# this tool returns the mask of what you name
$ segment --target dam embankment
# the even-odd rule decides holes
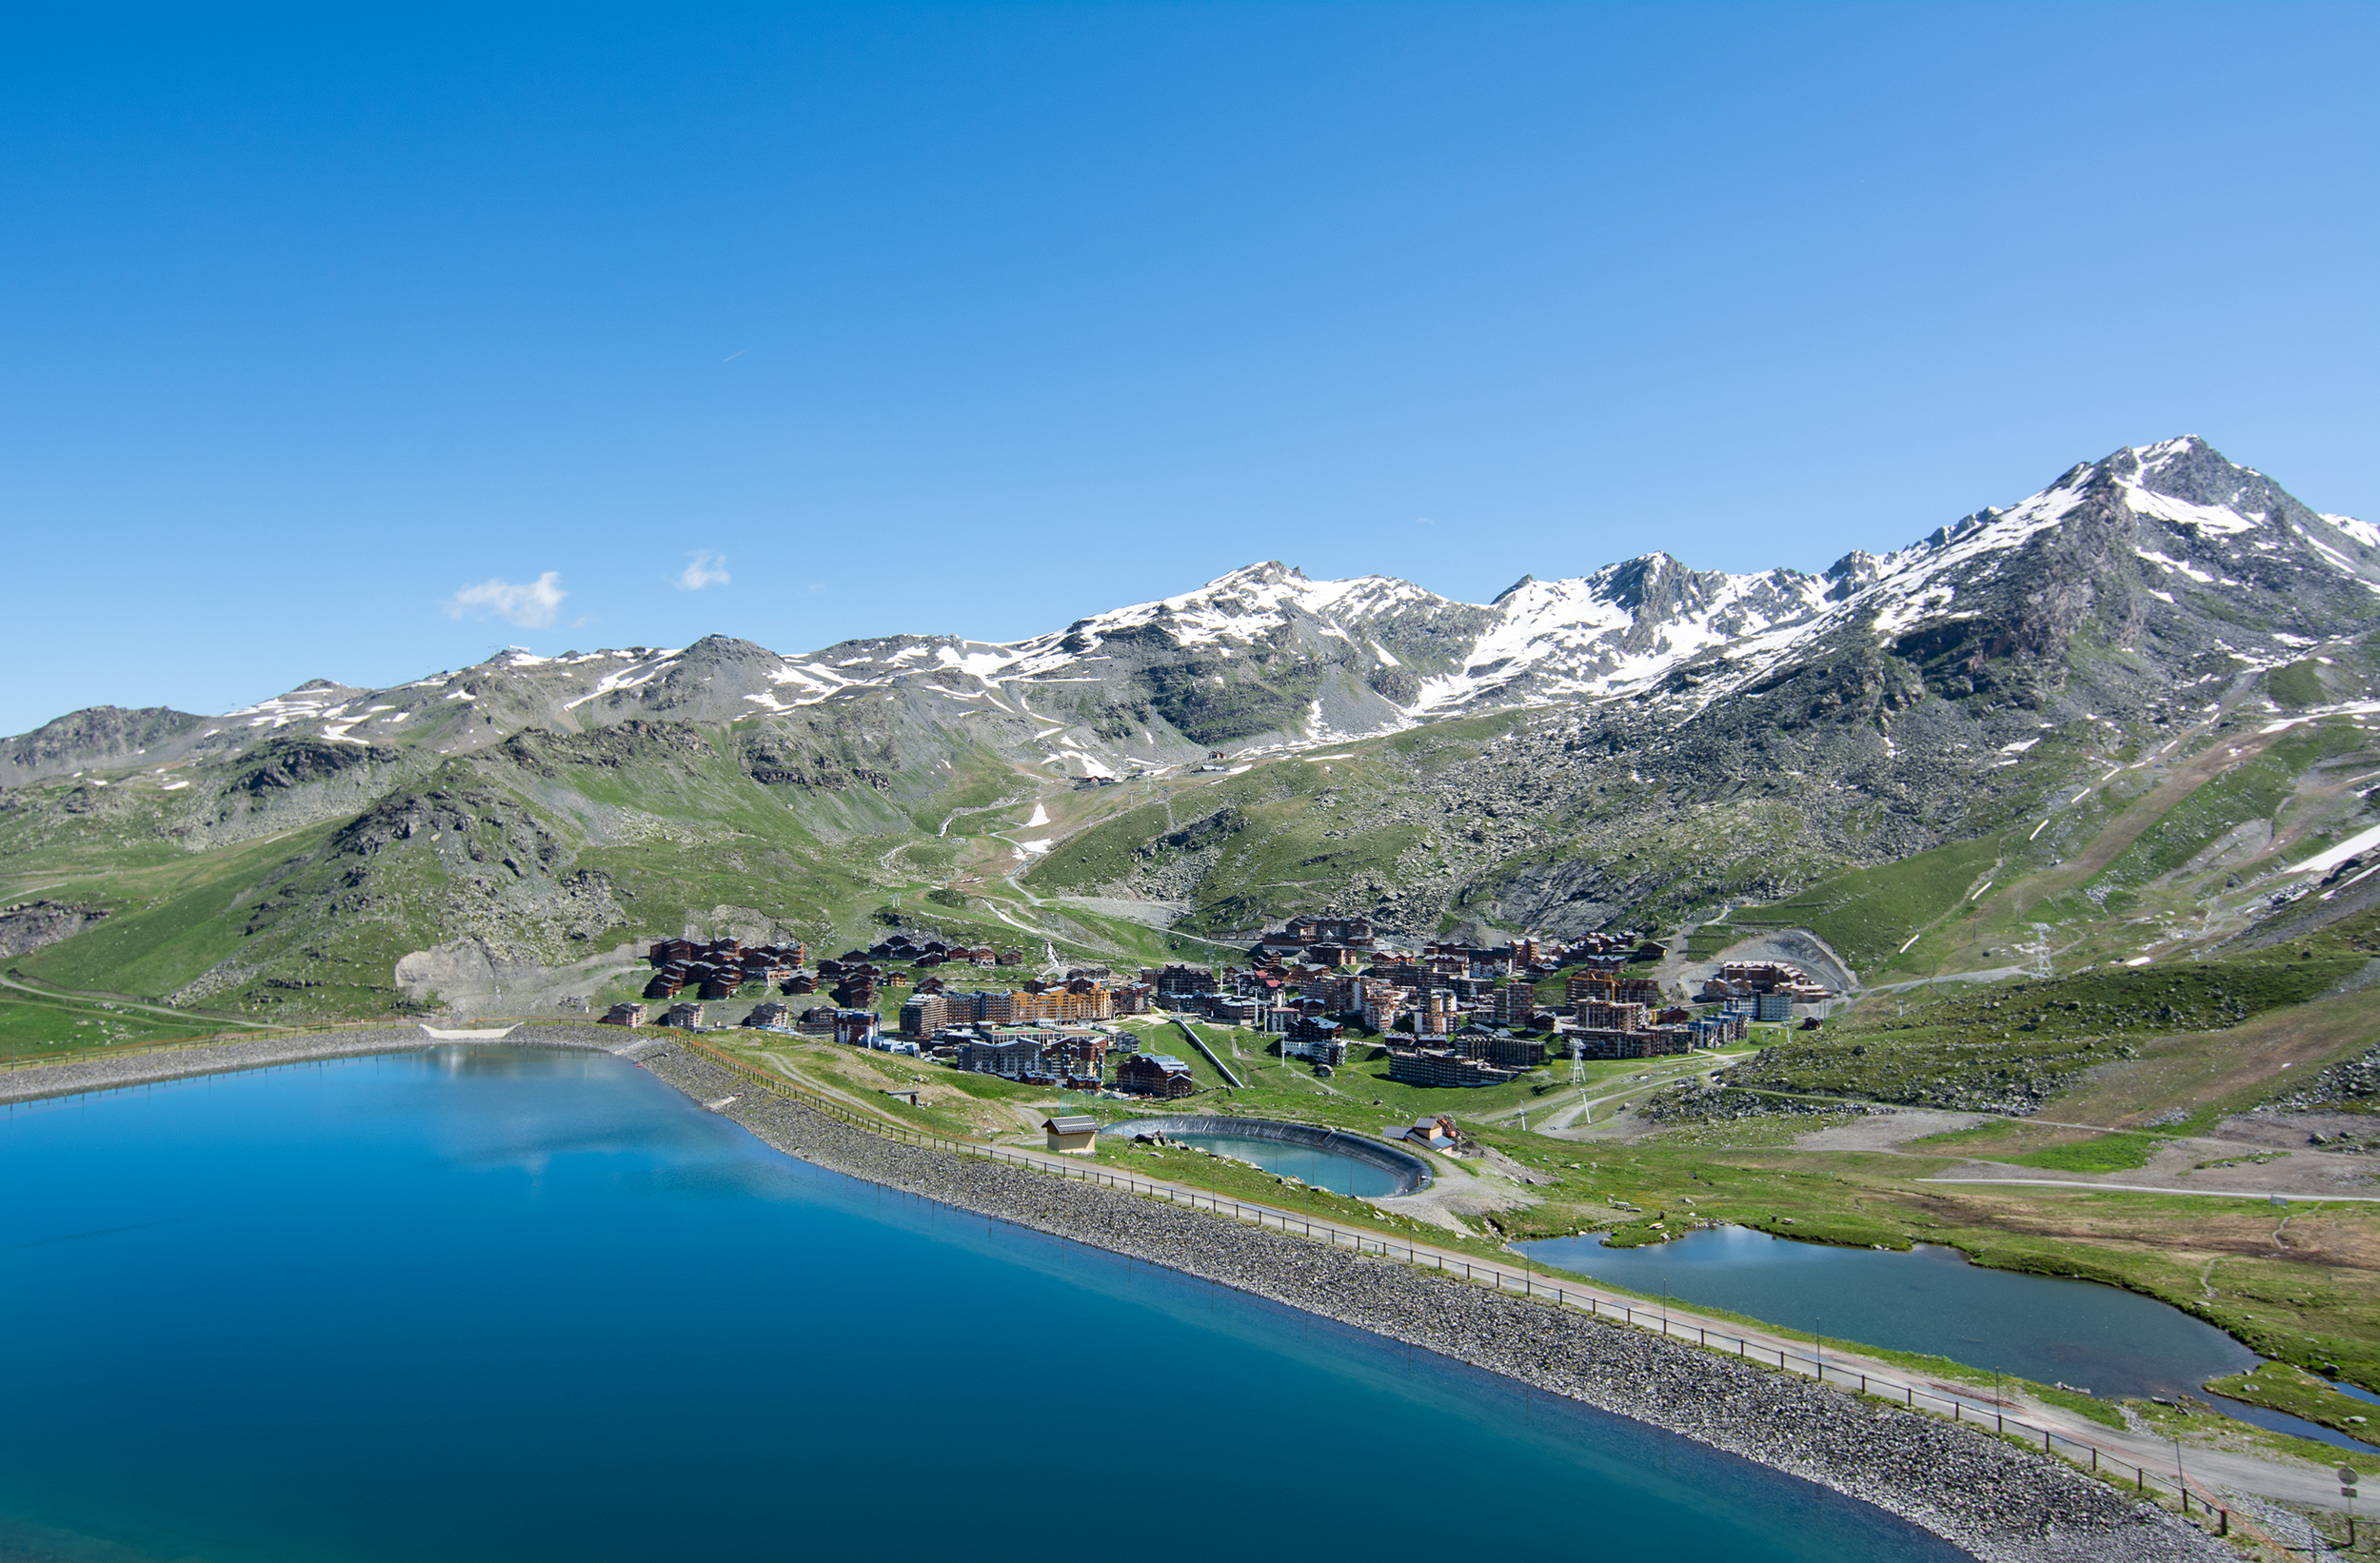
[[[724,1102],[718,1111],[773,1148],[835,1172],[1216,1283],[1458,1361],[1802,1477],[1922,1526],[1988,1563],[2207,1563],[2236,1557],[2227,1547],[2072,1467],[1984,1434],[1569,1309],[1092,1183],[871,1134],[774,1094],[661,1034],[539,1025],[489,1045],[587,1048],[625,1056],[697,1103]],[[0,1101],[23,1101],[246,1070],[458,1045],[413,1029],[387,1027],[254,1039],[20,1069],[0,1077]]]

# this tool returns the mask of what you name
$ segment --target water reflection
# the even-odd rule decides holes
[[[1923,1245],[1903,1253],[1791,1241],[1742,1228],[1717,1226],[1663,1245],[1611,1250],[1590,1236],[1527,1244],[1530,1255],[1544,1263],[1622,1285],[1866,1344],[1931,1354],[2044,1383],[2065,1382],[2108,1397],[2195,1395],[2208,1378],[2253,1367],[2258,1357],[2223,1331],[2152,1298],[2098,1284],[1976,1267],[1955,1249]]]
[[[1353,1157],[1312,1147],[1265,1138],[1176,1131],[1167,1136],[1171,1139],[1255,1164],[1279,1176],[1293,1177],[1315,1187],[1356,1197],[1377,1197],[1397,1194],[1400,1180],[1395,1173]]]
[[[1498,1547],[1573,1556],[1589,1515],[1596,1555],[1725,1557],[1732,1563],[1953,1563],[1952,1548],[1884,1514],[1742,1461],[1204,1283],[863,1184],[782,1157],[621,1059],[495,1049],[445,1051],[189,1082],[0,1119],[0,1329],[18,1341],[0,1434],[0,1554],[89,1563],[603,1563],[862,1553],[884,1561],[1041,1559],[1078,1534],[1127,1534],[1137,1563],[1210,1558],[1215,1528],[1150,1519],[1180,1496],[1163,1475],[1213,1469],[1215,1450],[1252,1447],[1271,1478],[1232,1484],[1232,1553],[1246,1563],[1294,1562],[1347,1550],[1350,1494],[1378,1491],[1383,1462],[1425,1449],[1433,1492],[1495,1494]],[[1020,1482],[1017,1463],[1080,1445],[1116,1456]]]

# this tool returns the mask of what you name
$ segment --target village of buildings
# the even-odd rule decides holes
[[[1832,996],[1799,968],[1780,961],[1730,962],[1713,973],[1690,1000],[1643,972],[1667,952],[1633,935],[1590,937],[1565,944],[1525,937],[1493,948],[1444,942],[1407,947],[1361,918],[1298,917],[1255,941],[1242,963],[1120,971],[1094,964],[1017,979],[1028,958],[1021,948],[971,947],[904,933],[811,963],[803,944],[656,940],[644,1000],[612,1005],[605,1023],[725,1030],[731,1000],[762,997],[732,1027],[828,1039],[1057,1089],[1170,1100],[1201,1089],[1184,1058],[1143,1048],[1143,1033],[1118,1022],[1136,1016],[1175,1019],[1185,1043],[1201,1046],[1190,1020],[1248,1029],[1324,1078],[1347,1066],[1353,1050],[1375,1063],[1384,1052],[1389,1079],[1422,1087],[1484,1087],[1506,1083],[1553,1061],[1657,1058],[1743,1041],[1753,1021],[1785,1021]],[[898,994],[898,1022],[886,1022]]]

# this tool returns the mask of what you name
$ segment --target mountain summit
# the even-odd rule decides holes
[[[722,634],[684,646],[499,656],[377,691],[323,679],[219,716],[98,707],[0,743],[0,863],[50,900],[13,938],[55,982],[263,1014],[379,1014],[444,993],[590,995],[598,951],[631,934],[744,926],[850,940],[931,893],[978,944],[1018,930],[1107,958],[1144,953],[1151,906],[1185,934],[1233,938],[1294,911],[1365,917],[1408,931],[1487,923],[1560,934],[1662,926],[1751,900],[1819,927],[1849,961],[1889,962],[2020,861],[2046,874],[2174,775],[2192,801],[2025,916],[2082,919],[2101,941],[2137,946],[2131,923],[2184,906],[2204,938],[2245,938],[2361,849],[2370,821],[2380,534],[2360,520],[2318,513],[2191,437],[2080,464],[2013,506],[1982,508],[1890,553],[1854,552],[1825,571],[1703,572],[1658,552],[1462,603],[1388,576],[1319,581],[1279,561],[1258,562],[1179,596],[1115,608],[1012,643],[899,634],[789,655]],[[2342,878],[2309,917],[2364,904],[2380,879]]]
[[[793,657],[719,635],[677,650],[633,648],[545,658],[519,651],[387,690],[357,690],[321,680],[209,721],[163,710],[78,712],[0,747],[0,782],[21,782],[104,763],[232,748],[268,734],[299,734],[331,742],[470,752],[529,726],[571,731],[636,719],[726,722],[871,697],[894,697],[922,722],[963,725],[1001,751],[1088,775],[1181,762],[1217,747],[1243,753],[1344,740],[1517,705],[1625,700],[1697,709],[1810,659],[1862,653],[1893,659],[1936,694],[2040,692],[2073,676],[2076,637],[2163,671],[2132,690],[2186,701],[2216,681],[2215,664],[2267,667],[2372,612],[2380,586],[2380,528],[2309,509],[2267,478],[2188,435],[2073,466],[2046,489],[2005,509],[1985,507],[1889,554],[1852,553],[1818,576],[1785,567],[1753,575],[1696,570],[1657,552],[1557,581],[1524,576],[1487,604],[1458,603],[1394,577],[1316,581],[1277,560],[1252,564],[1179,596],[1118,608],[1015,643],[913,635],[857,641]]]

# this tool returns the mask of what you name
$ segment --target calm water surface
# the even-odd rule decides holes
[[[1220,1135],[1168,1132],[1169,1138],[1255,1164],[1278,1175],[1295,1177],[1315,1187],[1357,1197],[1372,1197],[1395,1194],[1400,1181],[1395,1174],[1363,1161],[1323,1150],[1261,1138]]]
[[[2108,1396],[2196,1395],[2207,1378],[2254,1366],[2259,1357],[2212,1325],[2142,1296],[2092,1283],[1975,1267],[1954,1249],[1923,1245],[1902,1253],[1790,1241],[1740,1227],[1705,1228],[1666,1245],[1609,1250],[1593,1237],[1526,1244],[1539,1261],[1628,1286],[1841,1338],[1893,1349],[1934,1354],[2043,1383],[2065,1382]]]
[[[0,1542],[78,1563],[797,1559],[840,1555],[1038,1560],[1125,1533],[1135,1559],[1310,1560],[1391,1542],[1401,1527],[1479,1517],[1503,1552],[1557,1558],[1713,1557],[1750,1563],[1950,1563],[1949,1547],[1863,1506],[1677,1440],[1171,1275],[913,1201],[786,1160],[625,1062],[597,1055],[459,1049],[190,1082],[21,1109],[0,1119],[0,1322],[13,1345],[0,1432]],[[1422,1499],[1398,1479],[1426,1458],[1432,1495]]]
[[[2108,1397],[2201,1395],[2205,1380],[2253,1367],[2261,1358],[2223,1331],[2152,1298],[2104,1285],[1976,1267],[1954,1249],[1924,1245],[1900,1253],[1796,1242],[1738,1227],[1702,1229],[1669,1244],[1609,1250],[1595,1236],[1521,1244],[1538,1261],[1631,1288],[1853,1341],[1934,1355],[2044,1383],[2068,1383]],[[2343,1448],[2371,1447],[2311,1421],[2217,1396],[2211,1404],[2237,1419]]]

